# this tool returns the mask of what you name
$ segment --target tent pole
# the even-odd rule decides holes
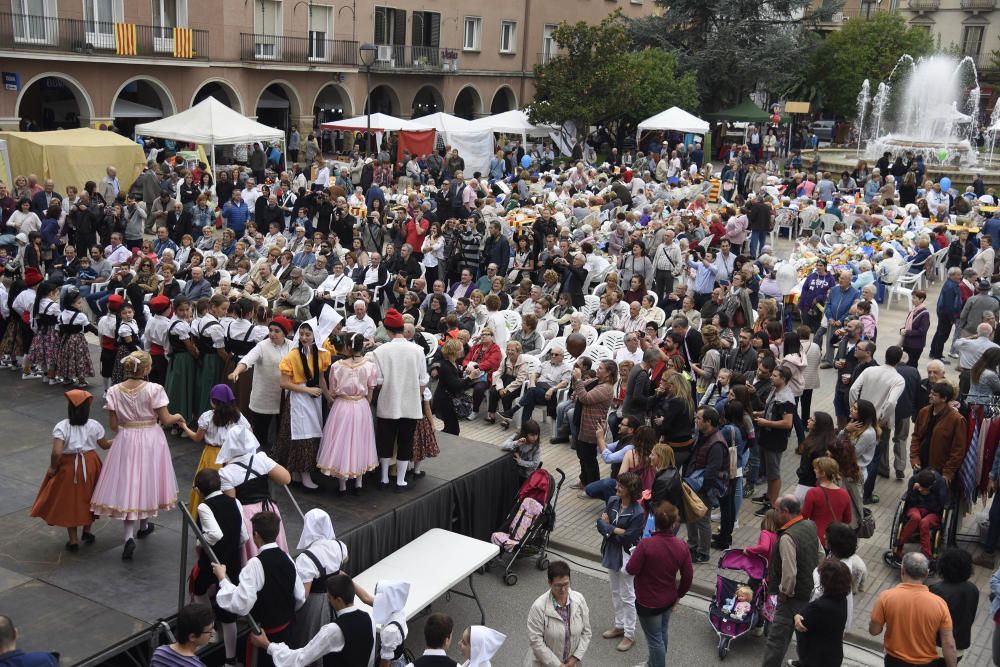
[[[217,182],[217,178],[218,176],[216,166],[215,147],[214,143],[209,145],[210,153],[210,159],[212,174],[212,180],[213,184]]]

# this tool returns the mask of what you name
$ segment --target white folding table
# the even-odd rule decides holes
[[[388,556],[355,577],[354,581],[374,596],[377,582],[384,580],[405,581],[411,585],[405,608],[405,616],[408,621],[447,592],[473,599],[481,611],[481,624],[485,625],[485,613],[473,585],[473,574],[499,554],[499,547],[490,543],[438,528],[434,528]],[[463,579],[467,579],[471,594],[454,589]]]

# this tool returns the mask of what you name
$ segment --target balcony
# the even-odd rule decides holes
[[[993,11],[996,7],[996,0],[961,0],[961,8],[964,10],[969,11],[975,14],[981,12],[986,12]]]
[[[377,50],[376,59],[372,66],[372,70],[382,72],[402,71],[414,73],[441,74],[458,72],[459,49],[454,49],[426,46],[392,45],[376,45]]]
[[[940,6],[940,0],[908,0],[908,6],[911,11],[921,14],[937,11]]]
[[[557,54],[553,51],[545,51],[537,54],[536,62],[540,65],[545,65],[549,63]]]
[[[179,61],[207,61],[209,57],[209,31],[195,29],[191,31],[191,57],[174,56],[174,38],[173,29],[146,25],[128,24],[135,27],[135,47],[127,50],[132,52],[119,54],[116,47],[115,24],[111,22],[100,22],[12,13],[0,13],[0,49],[20,51],[73,53],[90,56],[96,55],[126,58],[175,58]]]
[[[290,37],[273,35],[241,33],[241,60],[245,62],[259,62],[289,64],[320,65],[328,65],[344,67],[357,67],[359,63],[358,45],[356,41],[321,39],[314,37]]]

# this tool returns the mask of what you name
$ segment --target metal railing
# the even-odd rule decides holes
[[[402,71],[436,73],[453,73],[458,71],[459,50],[428,46],[394,45],[376,45],[377,53],[372,69],[376,71]]]
[[[911,11],[920,12],[929,12],[938,10],[940,7],[940,0],[908,0],[908,6]]]
[[[50,51],[88,55],[118,55],[115,33],[115,23],[12,13],[0,13],[0,49],[7,49],[31,51]],[[129,24],[135,27],[135,39],[134,48],[121,53],[119,57],[151,57],[174,58],[174,40],[173,29],[147,25]],[[191,58],[177,58],[181,60],[209,60],[209,33],[205,30],[193,29],[192,33]]]
[[[980,11],[990,11],[996,8],[996,0],[961,0],[961,6],[963,10]]]
[[[545,65],[550,61],[557,55],[555,51],[545,51],[537,54],[537,58],[536,62],[541,65]]]
[[[241,33],[241,60],[247,62],[267,62],[301,64],[324,64],[340,66],[356,67],[359,63],[359,48],[357,42],[348,40],[324,39],[316,37],[291,37],[276,35]]]

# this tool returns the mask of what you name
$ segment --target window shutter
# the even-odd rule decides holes
[[[395,9],[393,13],[394,22],[393,41],[393,45],[405,45],[406,25],[406,10]]]
[[[412,18],[412,25],[411,29],[412,33],[412,37],[411,42],[412,46],[424,46],[424,13],[419,11],[414,11]]]
[[[386,42],[385,34],[386,14],[386,7],[375,7],[374,33],[373,37],[376,44],[385,44]]]
[[[440,47],[440,19],[441,17],[439,13],[430,13],[430,42],[429,46],[437,48]]]

